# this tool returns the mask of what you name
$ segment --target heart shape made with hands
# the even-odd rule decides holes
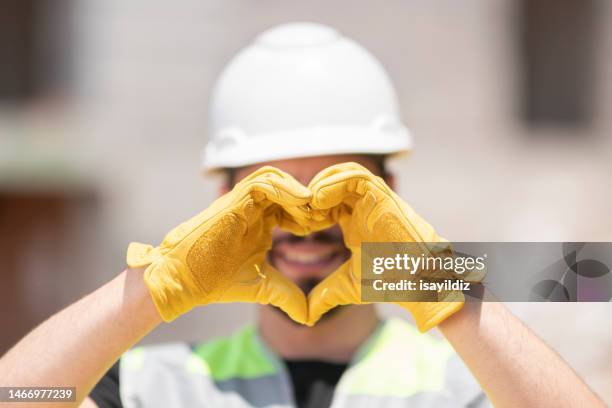
[[[342,163],[323,170],[314,177],[307,187],[312,194],[308,207],[310,211],[307,217],[297,218],[292,226],[298,225],[304,230],[292,232],[315,232],[338,223],[342,231],[345,244],[351,252],[351,257],[342,265],[311,290],[307,298],[308,314],[306,324],[312,325],[318,321],[322,315],[336,306],[350,304],[362,304],[361,293],[361,242],[392,242],[441,243],[440,248],[450,249],[450,244],[436,233],[432,226],[415,213],[408,205],[395,194],[382,178],[376,176],[364,167],[356,163]],[[403,302],[398,304],[411,312],[420,330],[425,331],[434,326],[440,321],[461,308],[464,299],[462,292],[448,291],[440,294],[437,302]],[[429,252],[429,247],[423,245],[421,250]]]
[[[127,262],[130,267],[145,267],[144,279],[160,316],[166,321],[170,321],[194,307],[212,303],[245,302],[276,305],[297,322],[312,325],[325,313],[335,306],[362,303],[360,294],[361,268],[361,242],[389,242],[446,243],[428,223],[421,218],[387,186],[383,180],[356,163],[342,163],[323,170],[305,187],[288,174],[269,166],[262,167],[242,180],[228,193],[219,198],[207,209],[169,232],[158,247],[136,243],[129,244]],[[318,284],[306,297],[304,292],[267,262],[267,254],[272,245],[272,229],[277,226],[298,235],[305,235],[337,224],[342,228],[345,244],[353,254],[344,264]],[[463,293],[447,292],[439,302],[408,302],[399,304],[412,313],[420,330],[426,330],[460,308],[463,302]]]

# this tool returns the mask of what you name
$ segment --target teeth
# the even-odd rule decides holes
[[[329,258],[331,254],[318,254],[304,253],[290,252],[288,251],[283,254],[285,259],[293,262],[297,262],[307,264],[313,264],[325,260]]]

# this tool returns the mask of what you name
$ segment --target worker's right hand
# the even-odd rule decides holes
[[[289,175],[275,168],[267,166],[261,168],[241,181],[228,193],[218,199],[206,210],[169,232],[159,247],[137,243],[130,244],[127,254],[127,262],[130,267],[148,266],[143,277],[162,320],[170,321],[196,306],[212,303],[237,302],[249,302],[274,305],[282,309],[294,320],[304,324],[307,317],[307,304],[304,292],[266,262],[266,254],[272,243],[271,231],[277,225],[296,233],[302,233],[299,221],[308,217],[307,204],[311,197],[310,191]]]
[[[328,223],[337,222],[341,227],[345,244],[352,254],[349,260],[315,287],[308,295],[309,305],[309,318],[307,324],[312,325],[325,313],[335,306],[347,304],[362,304],[361,289],[361,266],[362,258],[361,245],[365,242],[416,242],[423,254],[431,254],[432,250],[451,253],[450,243],[438,235],[432,226],[423,219],[388,186],[382,178],[376,176],[364,167],[355,163],[342,163],[327,168],[314,177],[309,186],[313,196],[310,204],[313,218],[326,219]],[[411,301],[397,303],[412,314],[420,331],[427,331],[463,307],[464,297],[460,291],[442,291],[437,296],[436,301]],[[427,271],[423,270],[418,273],[418,278],[456,278],[448,271]]]

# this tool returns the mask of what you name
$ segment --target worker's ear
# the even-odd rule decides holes
[[[396,181],[395,177],[392,173],[388,172],[387,171],[383,177],[383,178],[386,184],[393,190],[395,190],[396,186]]]
[[[235,174],[234,170],[226,170],[222,176],[222,180],[220,186],[219,184],[218,193],[221,196],[227,193],[232,190],[235,183]]]
[[[221,196],[229,192],[231,189],[227,181],[228,180],[223,180],[219,186],[218,191],[219,196]]]

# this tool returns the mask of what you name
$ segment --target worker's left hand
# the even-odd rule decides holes
[[[307,324],[312,325],[325,313],[332,308],[339,305],[364,303],[361,300],[361,242],[393,242],[448,243],[435,232],[432,226],[419,216],[387,186],[383,179],[374,175],[364,167],[355,163],[344,163],[327,168],[319,173],[308,186],[312,193],[311,206],[318,218],[338,223],[342,229],[345,243],[352,253],[352,257],[338,269],[320,283],[308,295],[309,313]],[[403,302],[398,304],[412,313],[419,330],[426,331],[435,326],[449,316],[461,309],[464,299],[462,292],[450,291],[443,293],[438,302]]]
[[[127,256],[127,264],[131,267],[145,267],[144,280],[160,315],[166,321],[170,321],[194,307],[215,303],[238,302],[252,302],[275,305],[283,310],[296,321],[304,323],[307,317],[307,307],[305,295],[298,287],[267,262],[266,255],[272,244],[272,230],[276,225],[298,234],[306,233],[305,222],[309,217],[308,204],[311,197],[310,191],[288,174],[272,167],[264,166],[242,180],[232,189],[199,214],[170,231],[158,247],[137,243],[130,244]]]

